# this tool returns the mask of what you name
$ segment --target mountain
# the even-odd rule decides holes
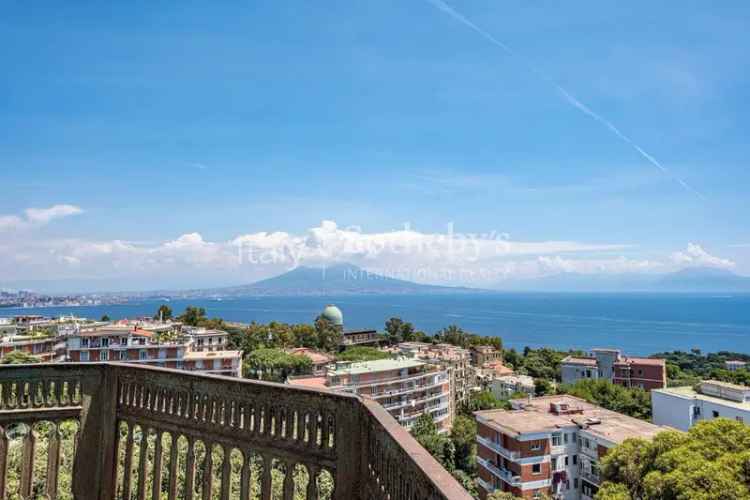
[[[658,283],[660,287],[668,290],[687,291],[734,292],[750,292],[750,278],[738,275],[727,270],[714,268],[689,268],[664,276]]]
[[[676,272],[656,275],[650,274],[630,274],[598,275],[574,273],[561,273],[540,278],[498,283],[494,288],[499,290],[514,291],[580,292],[693,292],[697,293],[734,292],[750,292],[750,278],[738,275],[726,270],[714,268],[687,268]]]
[[[476,291],[468,288],[425,285],[376,274],[350,264],[340,264],[334,266],[318,268],[308,267],[299,267],[283,274],[247,285],[206,290],[201,290],[205,295],[216,296],[288,295],[394,294],[425,293],[448,293]]]

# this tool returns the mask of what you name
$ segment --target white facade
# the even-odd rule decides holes
[[[696,392],[692,387],[676,387],[651,391],[652,404],[653,424],[668,426],[685,431],[701,420],[710,420],[721,417],[736,420],[750,425],[750,387],[745,392],[742,401],[713,396]],[[713,384],[705,383],[706,388],[709,392]]]

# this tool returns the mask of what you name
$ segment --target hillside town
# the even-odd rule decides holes
[[[375,401],[409,432],[477,499],[514,498],[594,499],[605,481],[601,465],[612,449],[632,438],[651,440],[665,430],[687,432],[698,423],[723,418],[750,424],[750,387],[726,381],[705,379],[691,385],[673,385],[665,358],[630,356],[613,347],[594,347],[588,352],[526,349],[524,353],[503,349],[499,338],[473,336],[452,325],[432,336],[415,331],[410,324],[396,317],[387,321],[384,330],[346,330],[342,311],[334,305],[327,305],[311,325],[244,325],[206,318],[204,310],[188,307],[182,315],[174,317],[168,306],[161,306],[153,317],[110,320],[62,316],[22,315],[0,318],[0,363],[91,363],[116,362],[238,378],[242,377],[288,384],[297,387],[354,394]],[[725,360],[724,372],[740,377],[747,369],[742,360]]]

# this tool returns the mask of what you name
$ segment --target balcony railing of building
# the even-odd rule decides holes
[[[348,394],[217,376],[192,374],[177,370],[112,363],[10,365],[0,368],[0,498],[146,499],[268,499],[403,500],[471,500],[467,492],[375,401]]]
[[[512,486],[521,486],[522,480],[520,476],[515,474],[509,470],[500,468],[491,462],[481,457],[477,457],[477,462],[494,475]]]
[[[510,460],[515,460],[520,458],[520,452],[516,451],[512,451],[505,448],[500,445],[500,444],[478,435],[477,438],[477,442],[506,458]]]

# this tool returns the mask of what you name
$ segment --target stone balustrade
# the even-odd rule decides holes
[[[0,498],[153,499],[250,499],[423,500],[468,500],[472,497],[377,402],[350,394],[120,363],[9,365],[0,369]]]

